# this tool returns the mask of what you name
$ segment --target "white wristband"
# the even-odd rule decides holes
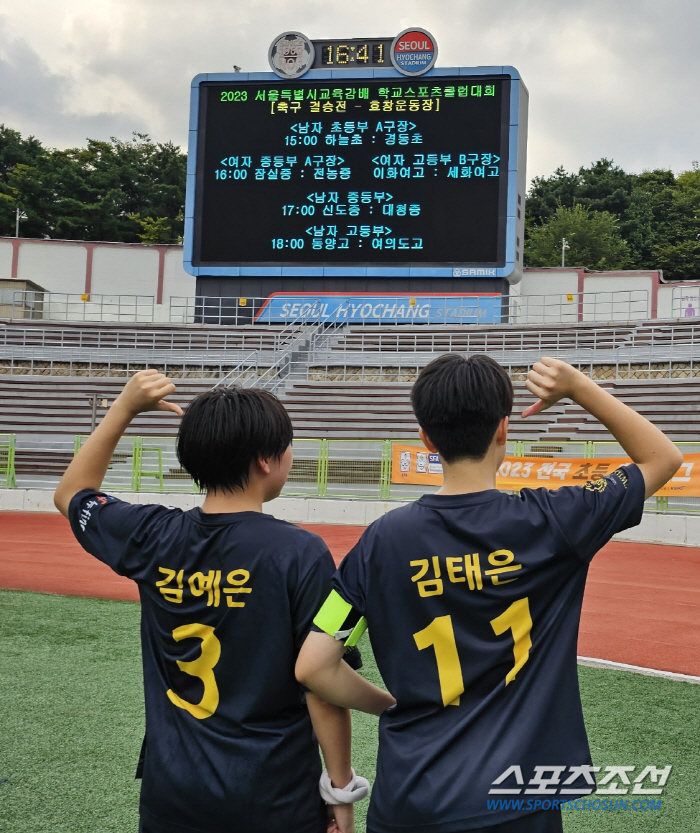
[[[363,777],[357,775],[354,769],[351,770],[353,778],[347,786],[343,788],[336,788],[332,786],[330,777],[325,769],[320,777],[319,787],[321,796],[326,803],[331,805],[350,804],[362,799],[368,795],[370,787],[369,781]]]

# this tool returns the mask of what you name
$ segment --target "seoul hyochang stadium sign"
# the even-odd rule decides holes
[[[411,28],[405,30],[395,39],[391,49],[391,59],[394,66],[399,72],[408,75],[421,75],[433,67],[437,59],[437,45],[435,39],[424,29]]]
[[[256,323],[283,323],[296,321],[313,322],[351,322],[374,323],[404,322],[458,324],[492,324],[501,322],[501,296],[496,294],[482,294],[452,296],[423,294],[405,295],[348,293],[323,295],[298,293],[275,293],[268,298],[255,316]]]
[[[274,72],[202,74],[192,81],[183,266],[191,275],[214,277],[413,279],[470,278],[521,280],[524,230],[525,158],[528,94],[518,72],[512,66],[435,68],[436,44],[430,33],[414,27],[391,39],[311,41],[299,32],[286,32],[273,43],[269,57]]]

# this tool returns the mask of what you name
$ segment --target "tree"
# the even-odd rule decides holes
[[[597,211],[606,211],[620,217],[630,204],[631,195],[637,176],[629,174],[610,160],[602,158],[587,168],[581,167],[577,174],[570,174],[561,166],[549,177],[537,177],[533,180],[526,202],[526,217],[531,223],[532,227],[543,225],[549,221],[559,207],[572,208],[576,205],[581,205],[590,210]]]
[[[0,234],[10,236],[15,234],[16,209],[25,210],[17,194],[10,188],[10,177],[18,167],[35,165],[45,158],[47,153],[38,140],[31,136],[27,139],[23,139],[20,133],[1,124],[0,129]],[[22,234],[36,235],[36,229],[33,229],[31,221],[22,221]]]
[[[696,164],[693,169],[678,176],[675,187],[667,197],[667,216],[664,222],[659,222],[660,230],[651,249],[651,259],[664,271],[665,277],[674,280],[700,280],[700,172]]]
[[[537,177],[533,179],[526,201],[526,221],[532,228],[543,225],[549,221],[559,207],[573,207],[580,182],[579,175],[567,173],[564,168],[560,165],[550,177]]]
[[[579,183],[574,199],[576,204],[582,205],[592,211],[607,212],[621,217],[630,205],[632,191],[637,179],[635,175],[626,173],[623,169],[610,160],[602,158],[587,168],[580,168],[578,177]]]
[[[589,211],[581,205],[576,205],[571,208],[559,207],[551,219],[544,225],[533,228],[525,244],[525,260],[527,266],[560,266],[562,239],[566,238],[569,248],[566,258],[570,264],[597,270],[612,270],[624,268],[629,264],[629,249],[620,236],[617,218],[609,212]]]
[[[63,151],[53,150],[36,157],[31,164],[17,164],[8,174],[7,191],[29,217],[22,229],[26,236],[48,236],[56,238],[132,242],[139,242],[144,230],[143,222],[160,222],[160,237],[164,235],[165,225],[171,225],[167,242],[174,242],[182,236],[186,167],[186,156],[172,143],[159,144],[152,142],[146,134],[134,134],[129,142],[112,138],[109,142],[88,140],[86,148],[74,148]]]
[[[136,214],[130,215],[130,218],[139,224],[142,228],[142,233],[138,234],[139,240],[145,244],[169,244],[182,242],[182,236],[177,233],[175,226],[183,221],[183,213],[181,212],[176,217],[174,222],[172,219],[165,217],[154,218],[150,217],[142,218],[140,214]]]
[[[630,175],[604,157],[588,167],[581,167],[577,174],[569,174],[560,166],[551,177],[534,178],[526,203],[525,251],[530,265],[554,265],[560,263],[561,238],[566,237],[571,247],[566,260],[597,268],[613,268],[612,263],[638,269],[662,269],[667,277],[673,279],[700,279],[697,250],[700,243],[700,170],[695,162],[692,169],[676,177],[672,171],[661,169]],[[607,236],[597,248],[587,244],[583,248],[579,231],[561,227],[565,216],[571,224],[573,214],[558,215],[560,209],[572,210],[577,207],[589,212],[589,221],[602,214],[609,215],[600,228]],[[558,216],[555,246],[550,232],[541,231],[554,221]],[[610,216],[618,221],[616,230],[611,229]],[[627,244],[627,252],[620,248],[620,239]]]
[[[700,277],[694,252],[700,228],[700,171],[694,169],[676,177],[671,170],[653,170],[639,175],[631,196],[630,205],[622,218],[621,232],[630,247],[632,265],[638,268],[664,270],[666,277],[679,280]]]
[[[653,251],[653,256],[658,268],[663,270],[665,278],[673,281],[692,280],[700,280],[700,240],[686,240],[670,245],[656,247]]]

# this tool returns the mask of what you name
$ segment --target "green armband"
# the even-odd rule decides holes
[[[334,589],[319,611],[314,620],[314,624],[321,630],[339,641],[343,641],[346,647],[355,647],[368,626],[366,618],[357,613]]]

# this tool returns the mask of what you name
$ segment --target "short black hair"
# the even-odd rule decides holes
[[[177,457],[201,491],[216,491],[231,492],[245,488],[248,482],[251,464],[258,459],[280,458],[293,440],[293,432],[290,416],[275,395],[260,389],[221,386],[214,388],[196,397],[187,407],[180,426],[177,442]]]
[[[418,422],[447,464],[462,459],[483,460],[500,421],[512,413],[513,391],[511,380],[504,368],[486,354],[480,353],[467,356],[456,353],[449,353],[436,358],[423,369],[413,387],[411,394],[411,403]]]

